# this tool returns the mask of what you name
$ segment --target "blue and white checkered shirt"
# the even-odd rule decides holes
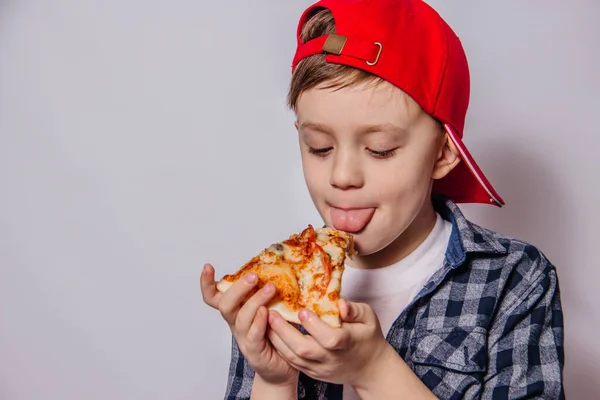
[[[564,353],[563,320],[558,280],[555,268],[539,250],[529,244],[482,228],[468,221],[455,203],[450,200],[438,200],[434,203],[439,214],[453,225],[443,267],[434,275],[393,324],[387,336],[388,341],[422,381],[439,399],[564,399],[563,378]],[[229,400],[250,399],[254,372],[241,353],[234,339],[229,376],[225,398]],[[342,400],[342,386],[316,381],[300,373],[298,399],[313,400]]]

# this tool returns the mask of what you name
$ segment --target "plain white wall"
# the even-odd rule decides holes
[[[297,18],[310,1],[236,0],[226,2],[109,0],[4,1],[0,8],[0,400],[64,399],[222,399],[227,376],[230,336],[218,313],[202,305],[197,278],[204,262],[213,262],[219,274],[231,272],[269,243],[319,220],[303,185],[291,114],[284,108]],[[488,206],[464,206],[465,212],[477,222],[535,243],[557,264],[562,285],[567,339],[567,393],[571,398],[592,399],[600,389],[600,346],[594,334],[600,330],[597,250],[598,203],[596,115],[600,90],[599,2],[519,1],[430,1],[459,33],[467,50],[472,68],[473,92],[465,141],[508,204],[502,211]]]

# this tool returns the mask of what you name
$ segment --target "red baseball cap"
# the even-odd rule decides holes
[[[500,207],[505,204],[482,172],[462,141],[464,125],[470,97],[470,77],[467,59],[459,38],[435,10],[421,0],[322,0],[307,8],[299,20],[297,35],[298,44],[292,67],[292,72],[302,59],[317,54],[326,53],[326,62],[344,65],[364,70],[389,82],[402,90],[414,99],[423,110],[443,124],[448,136],[459,150],[462,161],[445,177],[434,182],[434,191],[462,203],[481,203],[492,204]],[[303,25],[315,12],[322,8],[329,9],[335,19],[336,33],[316,38],[303,43],[300,36]]]

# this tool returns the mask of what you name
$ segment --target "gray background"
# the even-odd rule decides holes
[[[202,1],[108,0],[0,1],[0,400],[61,399],[221,399],[227,375],[230,338],[218,313],[202,305],[197,279],[204,262],[213,262],[220,275],[234,270],[270,242],[319,220],[303,185],[292,114],[284,108],[297,19],[309,0],[267,0],[214,2]],[[472,205],[463,208],[476,222],[535,243],[558,265],[562,287],[567,339],[567,395],[577,399],[595,399],[600,388],[598,291],[598,127],[597,122],[600,61],[600,1],[447,1],[431,1],[462,38],[471,63],[473,90],[465,141],[508,205],[503,209]]]

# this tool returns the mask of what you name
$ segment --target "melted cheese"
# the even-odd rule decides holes
[[[345,258],[354,254],[353,237],[349,234],[330,228],[322,228],[315,230],[310,226],[300,234],[291,235],[289,239],[281,243],[272,244],[247,263],[234,275],[225,276],[217,285],[217,289],[224,292],[236,281],[249,272],[256,272],[260,279],[259,288],[272,281],[277,289],[277,295],[268,306],[269,309],[276,310],[288,321],[298,323],[297,313],[303,308],[310,309],[331,326],[340,326],[339,310],[337,304],[340,294]]]

